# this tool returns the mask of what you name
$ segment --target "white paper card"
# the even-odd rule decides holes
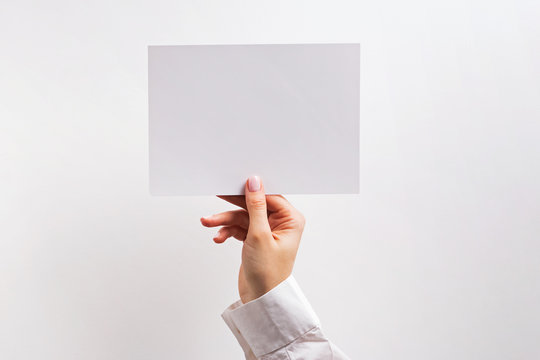
[[[261,176],[267,194],[317,194],[346,193],[355,194],[359,192],[359,112],[360,44],[262,44],[258,45],[204,45],[148,46],[149,86],[149,143],[150,191],[152,195],[238,195],[244,193],[244,183],[251,174]]]

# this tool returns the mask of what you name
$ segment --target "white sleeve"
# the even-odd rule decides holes
[[[320,328],[320,321],[305,297],[292,275],[262,296],[245,304],[240,301],[235,302],[223,312],[222,317],[233,333],[244,351],[247,360],[284,360],[297,359],[338,360],[350,360],[347,356],[325,337]]]

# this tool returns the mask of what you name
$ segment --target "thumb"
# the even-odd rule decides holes
[[[261,180],[259,176],[251,176],[247,181],[245,187],[246,206],[249,214],[249,225],[248,232],[255,237],[262,237],[266,234],[270,234],[271,230],[268,222],[266,198]]]

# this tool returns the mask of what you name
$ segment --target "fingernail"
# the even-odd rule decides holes
[[[257,176],[250,176],[248,180],[248,188],[250,192],[259,191],[260,189],[260,178]]]

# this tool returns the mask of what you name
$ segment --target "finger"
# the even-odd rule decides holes
[[[245,182],[245,197],[247,208],[249,215],[249,232],[256,238],[263,238],[272,233],[268,221],[266,198],[263,185],[261,179],[257,176],[252,176]]]
[[[269,210],[273,212],[278,211],[284,209],[290,210],[294,209],[291,203],[281,195],[266,195],[267,206]]]
[[[246,210],[247,210],[246,204],[245,197],[244,195],[215,195],[218,197],[232,204],[240,207]]]
[[[226,241],[229,237],[233,237],[237,239],[242,241],[246,239],[247,234],[247,230],[238,226],[223,226],[217,233],[213,238],[214,242],[218,243],[222,243]]]
[[[272,212],[277,211],[285,207],[290,207],[292,206],[288,201],[283,195],[266,195],[267,205],[268,210]],[[232,204],[240,207],[247,210],[246,202],[244,195],[215,195],[218,197]]]
[[[200,220],[202,224],[207,227],[212,227],[226,225],[237,225],[246,229],[248,228],[249,224],[249,216],[247,211],[242,209],[237,210],[228,211],[206,217],[202,217]]]

